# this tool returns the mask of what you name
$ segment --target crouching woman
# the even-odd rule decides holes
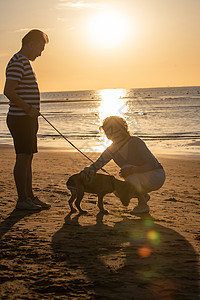
[[[133,186],[133,197],[138,198],[138,204],[131,213],[136,214],[149,212],[149,207],[147,201],[151,198],[147,193],[160,189],[164,183],[165,179],[165,172],[162,166],[141,139],[132,135],[128,130],[128,126],[124,118],[116,116],[110,116],[105,119],[101,127],[108,139],[112,140],[112,143],[100,156],[94,163],[84,169],[81,173],[82,178],[86,180],[92,176],[112,159],[120,168],[120,176],[122,177]]]

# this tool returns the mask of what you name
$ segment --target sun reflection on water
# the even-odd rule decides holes
[[[126,90],[124,89],[105,89],[99,91],[99,95],[102,100],[100,104],[99,111],[100,122],[104,121],[102,120],[109,116],[116,115],[123,117],[126,112],[127,112],[126,105],[124,98],[126,94]]]
[[[99,95],[101,100],[99,108],[99,126],[101,126],[103,121],[106,117],[113,116],[119,116],[124,117],[124,116],[127,111],[126,103],[124,98],[126,95],[126,90],[124,89],[105,89],[99,91]],[[112,143],[108,140],[104,134],[102,134],[101,137],[100,141],[102,150],[103,150]]]

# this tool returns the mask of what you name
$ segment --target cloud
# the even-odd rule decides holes
[[[33,29],[31,28],[20,28],[22,29],[18,29],[14,30],[15,33],[19,33],[17,32],[22,33],[20,32],[24,33],[22,32],[27,32]]]
[[[22,29],[17,29],[12,32],[17,33],[22,33],[26,32],[24,33],[31,31],[33,29],[38,29],[43,31],[44,32],[54,31],[56,29],[52,28],[20,28]]]
[[[105,6],[105,4],[96,2],[97,3],[92,2],[78,1],[74,0],[70,1],[66,0],[62,0],[58,1],[61,2],[57,5],[57,9],[74,9],[91,8],[104,8]]]

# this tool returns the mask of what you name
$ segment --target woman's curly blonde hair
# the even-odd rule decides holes
[[[117,116],[110,116],[106,118],[103,121],[102,126],[100,126],[100,129],[103,129],[105,131],[108,129],[112,128],[113,129],[118,129],[122,130],[126,133],[130,134],[128,129],[128,125],[125,119],[121,117]]]

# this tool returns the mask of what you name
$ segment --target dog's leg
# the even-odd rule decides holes
[[[75,213],[77,210],[73,207],[73,203],[77,196],[77,192],[76,189],[71,189],[71,196],[68,202],[71,210],[71,213]]]
[[[75,202],[75,204],[80,213],[85,214],[83,213],[87,213],[87,211],[83,210],[82,209],[80,205],[81,202],[84,195],[84,189],[80,188],[77,192],[77,198]]]
[[[98,194],[98,207],[100,211],[100,213],[106,214],[110,214],[109,213],[108,211],[104,209],[103,204],[103,199],[104,195],[100,194]]]

